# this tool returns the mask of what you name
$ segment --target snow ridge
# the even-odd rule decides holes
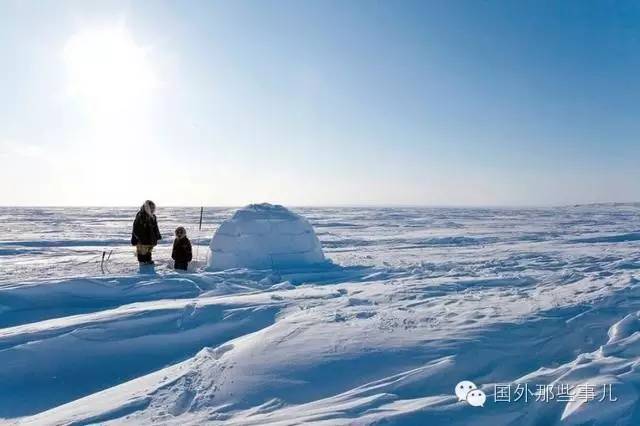
[[[0,423],[44,425],[58,424],[290,425],[294,424],[505,425],[638,425],[640,376],[640,240],[634,238],[640,228],[640,207],[603,205],[545,209],[299,209],[315,228],[331,262],[272,269],[239,268],[178,274],[159,262],[155,275],[126,272],[135,258],[120,256],[118,273],[99,275],[87,263],[96,248],[81,241],[121,241],[126,233],[114,217],[127,218],[127,212],[99,210],[11,210],[0,226],[23,227],[0,253],[0,415]],[[495,402],[495,385],[524,385],[592,385],[595,390],[593,401]],[[460,380],[472,380],[488,395],[484,409],[458,401],[452,388]],[[193,212],[176,210],[160,220],[172,226]],[[206,227],[214,229],[234,213],[221,209]],[[60,237],[75,244],[48,243],[59,226],[67,227]],[[94,220],[105,222],[91,231],[76,225]],[[611,384],[614,402],[602,390]],[[158,246],[158,260],[169,246]],[[83,272],[82,276],[67,276],[73,270]],[[19,263],[35,267],[18,270]],[[42,241],[35,252],[32,241]]]

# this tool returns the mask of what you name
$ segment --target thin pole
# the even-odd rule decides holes
[[[203,215],[203,211],[204,209],[202,205],[201,207],[200,214],[198,231],[196,247],[196,267],[197,267],[199,259],[199,254],[200,236],[202,227]]]
[[[100,264],[100,268],[103,274],[105,273],[104,268],[104,262],[106,253],[103,249],[102,256]]]

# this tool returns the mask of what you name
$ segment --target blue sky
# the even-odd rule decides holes
[[[640,200],[640,119],[640,4],[632,2],[544,1],[171,1],[0,1],[0,161],[0,205],[136,205],[148,197],[163,205],[235,205],[266,201],[295,205],[545,205]]]

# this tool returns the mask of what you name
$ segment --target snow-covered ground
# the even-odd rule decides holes
[[[332,265],[274,272],[242,269],[205,272],[211,235],[235,209],[206,209],[202,233],[197,234],[198,208],[158,208],[158,220],[165,239],[155,252],[156,274],[140,274],[128,240],[135,209],[97,208],[0,208],[0,417],[8,424],[319,424],[501,425],[574,424],[640,424],[640,205],[627,204],[541,209],[318,208],[294,210],[310,220]],[[196,246],[198,273],[173,273],[168,264],[172,230],[184,224]],[[461,380],[471,380],[488,395],[484,407],[473,407],[455,396],[454,387]],[[540,398],[547,384],[555,397]],[[111,258],[100,268],[103,250]]]

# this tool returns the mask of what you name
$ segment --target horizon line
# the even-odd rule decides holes
[[[603,201],[601,202],[584,202],[560,204],[427,204],[393,203],[388,204],[376,203],[348,204],[287,204],[286,206],[293,208],[459,208],[463,209],[474,208],[504,208],[508,209],[543,208],[557,208],[583,206],[612,205],[631,205],[640,204],[640,201]],[[88,204],[84,205],[80,204],[56,205],[30,205],[26,204],[8,205],[0,204],[0,208],[139,208],[139,205],[108,205]],[[222,209],[241,208],[251,204],[263,204],[261,203],[251,203],[242,205],[223,204],[217,205],[191,205],[187,204],[183,205],[161,205],[161,208],[217,208]],[[268,203],[276,205],[285,205],[281,203]]]

